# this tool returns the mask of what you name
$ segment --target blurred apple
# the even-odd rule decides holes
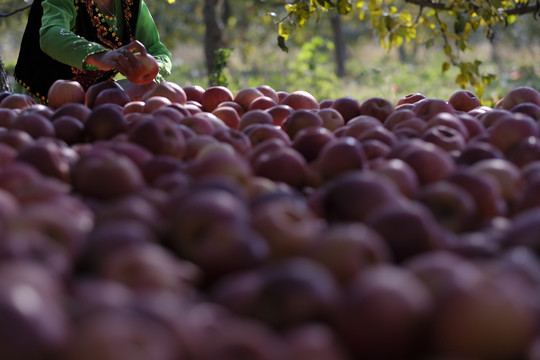
[[[17,109],[21,110],[37,103],[31,96],[24,94],[11,93],[3,98],[0,102],[0,108]]]
[[[277,105],[277,102],[269,97],[263,95],[263,96],[258,97],[251,102],[246,110],[247,111],[258,109],[266,110],[267,109]]]
[[[247,134],[236,129],[232,128],[225,128],[214,131],[213,135],[218,141],[232,145],[235,150],[240,154],[244,154],[248,153],[252,146],[251,140]]]
[[[144,101],[143,112],[146,113],[152,113],[158,109],[172,105],[173,103],[170,99],[164,96],[158,95],[154,95],[152,96],[146,97]]]
[[[107,80],[92,85],[86,90],[85,97],[85,105],[90,108],[90,109],[94,107],[95,102],[95,98],[99,95],[100,92],[106,89],[112,88],[123,89],[116,81],[112,80]]]
[[[303,155],[307,162],[310,162],[317,158],[321,148],[327,143],[335,139],[336,137],[334,133],[325,127],[307,127],[307,128],[299,130],[293,138],[291,146],[296,150]]]
[[[367,157],[361,142],[352,137],[345,136],[339,137],[326,143],[320,150],[316,159],[313,160],[311,166],[321,177],[325,181],[350,171],[361,170],[367,165]]]
[[[301,129],[305,129],[309,127],[322,127],[323,121],[317,112],[305,109],[296,110],[287,117],[281,125],[283,129],[289,136],[293,141],[295,136]]]
[[[446,179],[452,183],[457,185],[463,188],[471,195],[475,202],[477,211],[478,218],[474,223],[478,226],[482,226],[488,220],[505,213],[507,209],[501,194],[501,189],[498,182],[488,174],[473,171],[473,169],[460,167],[450,174]]]
[[[427,185],[419,189],[415,199],[426,206],[443,227],[454,233],[459,233],[470,230],[477,218],[477,214],[476,203],[470,194],[464,189],[457,185],[444,180]]]
[[[202,96],[201,103],[205,111],[212,111],[221,103],[227,101],[233,101],[234,97],[233,93],[227,87],[219,85],[211,86],[207,88],[204,92]]]
[[[165,118],[155,118],[153,117],[137,124],[129,130],[128,137],[130,141],[139,145],[150,151],[153,154],[169,155],[178,158],[182,158],[185,151],[185,139],[179,128],[171,121]]]
[[[248,111],[252,102],[256,99],[265,95],[261,91],[254,87],[246,87],[240,89],[234,94],[233,101],[241,105],[244,110]]]
[[[243,130],[249,126],[255,124],[273,124],[274,121],[272,116],[267,112],[262,109],[255,109],[250,111],[245,112],[240,118],[238,125],[238,130]]]
[[[205,92],[205,88],[200,85],[188,85],[183,87],[184,92],[186,95],[186,101],[190,100],[195,101],[202,104],[202,96]]]
[[[265,84],[260,85],[256,86],[256,89],[260,91],[264,96],[268,97],[273,100],[277,103],[279,103],[279,99],[276,90],[269,85]]]
[[[371,170],[378,174],[383,175],[394,183],[402,194],[409,198],[414,198],[421,187],[416,173],[412,167],[403,160],[396,158],[388,158],[383,161],[377,162],[371,167]]]
[[[427,121],[432,117],[440,113],[445,112],[455,114],[456,110],[447,102],[441,99],[431,98],[427,98],[414,103],[413,111],[421,118]]]
[[[372,97],[363,101],[360,106],[359,111],[361,115],[367,115],[372,116],[378,119],[382,124],[386,119],[394,110],[394,105],[388,100],[384,98],[378,97]]]
[[[58,117],[65,115],[73,116],[78,119],[81,123],[85,121],[86,117],[91,113],[91,109],[83,103],[67,103],[54,110],[54,111],[50,119],[52,121]]]
[[[126,132],[128,128],[121,106],[116,104],[105,104],[101,105],[96,105],[93,107],[91,112],[84,121],[84,137],[89,141],[105,140],[113,138],[115,136]]]
[[[43,115],[36,112],[31,113],[21,113],[15,118],[11,124],[10,129],[19,130],[23,131],[27,133],[32,137],[36,139],[40,137],[55,137],[55,130],[53,125],[49,119]]]
[[[432,143],[419,139],[414,139],[410,140],[403,140],[400,147],[396,146],[393,150],[395,152],[394,157],[401,159],[411,166],[415,171],[419,180],[422,185],[440,180],[446,177],[454,170],[456,166],[450,154],[441,148]]]
[[[252,214],[250,222],[252,227],[263,236],[269,247],[270,255],[274,258],[284,258],[292,256],[299,256],[312,245],[319,233],[324,227],[323,221],[314,214],[306,202],[302,199],[290,194],[276,194],[275,196],[269,195],[265,197],[256,198],[250,208]]]
[[[90,152],[82,156],[71,168],[71,183],[75,192],[83,196],[92,197],[99,199],[112,199],[121,197],[132,193],[140,189],[145,185],[143,177],[138,167],[126,156],[117,154],[111,151],[97,151],[95,152]]]
[[[519,113],[515,113],[513,117],[505,117],[499,120],[490,127],[489,127],[488,132],[489,142],[505,153],[518,143],[521,140],[530,136],[538,137],[539,134],[538,125],[533,119],[526,115]]]
[[[391,252],[382,236],[372,228],[363,223],[355,222],[345,222],[341,223],[334,223],[323,229],[316,235],[316,239],[305,251],[303,255],[318,262],[325,266],[332,273],[340,285],[345,286],[351,281],[360,273],[366,269],[393,261]]]
[[[532,103],[540,106],[540,93],[535,89],[529,86],[519,86],[512,89],[505,94],[501,100],[501,108],[506,110],[510,110],[519,104],[524,103]]]
[[[171,81],[163,81],[160,82],[150,90],[146,92],[142,98],[143,101],[146,101],[152,97],[157,96],[164,97],[171,101],[171,103],[177,103],[175,104],[186,105],[187,97],[185,92],[181,86]]]
[[[114,88],[109,88],[111,89],[106,89],[100,92],[95,98],[94,107],[104,104],[110,103],[117,104],[123,107],[129,102],[131,101],[131,99],[127,92],[122,89]]]
[[[276,126],[271,124],[263,123],[248,125],[243,131],[249,138],[253,147],[268,140],[277,139],[281,140],[284,145],[290,145],[292,141],[286,132],[280,126]]]
[[[324,217],[330,222],[364,221],[368,215],[388,202],[395,202],[402,198],[401,194],[397,188],[389,179],[371,172],[367,172],[360,170],[354,170],[337,176],[324,185],[323,204]]]
[[[398,264],[415,255],[439,249],[443,247],[443,229],[429,208],[420,202],[407,199],[403,199],[399,201],[387,201],[369,212],[365,219],[366,224],[373,228],[382,235],[391,250],[393,258]]]
[[[332,131],[333,131],[343,126],[345,123],[343,116],[334,108],[329,107],[327,108],[322,108],[317,111],[317,114],[321,117],[323,121],[322,126]]]
[[[413,104],[419,101],[427,98],[424,94],[420,93],[410,93],[406,95],[397,100],[396,107],[405,104]]]
[[[314,360],[343,360],[347,359],[346,351],[337,336],[328,325],[316,323],[307,323],[293,329],[285,334],[285,339],[287,343],[288,353],[291,359],[305,360],[309,359]]]
[[[229,127],[233,129],[238,129],[240,122],[240,116],[237,111],[237,110],[232,107],[228,106],[219,106],[211,112],[222,120]]]
[[[304,158],[298,151],[291,147],[282,147],[271,153],[267,152],[258,157],[253,166],[253,171],[255,175],[265,177],[277,182],[282,182],[299,189],[309,184],[309,168],[307,162]]]
[[[336,110],[341,114],[343,118],[345,123],[346,123],[351,119],[355,117],[360,115],[360,108],[361,104],[358,100],[354,98],[349,96],[341,97],[334,100],[330,107]]]
[[[49,138],[41,138],[32,144],[27,146],[20,150],[15,158],[16,161],[21,161],[30,164],[40,171],[44,175],[53,177],[65,182],[69,182],[71,164],[62,152],[62,146]]]
[[[273,124],[276,126],[281,126],[282,124],[288,116],[294,112],[294,109],[287,105],[279,104],[264,110],[267,112],[272,116],[273,120]]]
[[[389,264],[369,268],[359,274],[346,288],[334,322],[335,331],[355,358],[364,358],[386,360],[395,359],[418,358],[426,348],[425,338],[427,322],[432,310],[432,300],[429,293],[422,283],[409,271]]]

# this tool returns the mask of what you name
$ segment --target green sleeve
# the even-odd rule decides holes
[[[159,33],[152,16],[145,2],[141,0],[140,11],[135,34],[135,38],[144,44],[150,54],[155,57],[158,62],[160,67],[160,71],[156,80],[158,82],[163,81],[166,77],[170,75],[172,66],[172,57],[170,52],[160,40]]]
[[[96,53],[106,51],[106,48],[97,43],[89,41],[82,37],[70,31],[74,27],[77,14],[73,1],[59,0],[44,0],[42,4],[43,9],[42,26],[40,30],[40,43],[42,51],[58,61],[79,69],[96,69],[95,67],[87,66],[84,62],[87,56]]]

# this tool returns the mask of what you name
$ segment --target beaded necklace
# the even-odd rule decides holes
[[[115,27],[108,24],[106,20],[109,20],[113,19],[112,17],[108,17],[98,8],[96,3],[92,0],[75,0],[76,7],[78,10],[79,3],[82,3],[86,8],[91,20],[92,24],[96,28],[98,37],[105,46],[111,49],[115,49],[124,45],[117,33],[117,20],[115,15],[113,13]],[[123,11],[124,19],[121,19],[126,27],[129,34],[129,40],[133,42],[133,33],[130,28],[129,21],[131,19],[132,15],[130,8],[133,0],[123,0]]]

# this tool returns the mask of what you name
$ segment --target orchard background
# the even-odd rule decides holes
[[[420,1],[292,1],[286,6],[286,1],[220,0],[194,1],[148,0],[149,5],[160,30],[162,39],[174,54],[174,68],[170,80],[184,86],[194,84],[206,86],[211,82],[220,81],[234,91],[244,87],[266,84],[283,91],[308,90],[318,98],[335,98],[347,95],[362,100],[376,95],[395,101],[407,93],[422,92],[431,97],[448,98],[457,88],[465,88],[476,93],[486,105],[494,104],[504,93],[519,85],[539,87],[537,58],[540,42],[536,36],[536,1],[446,1],[442,2]],[[31,3],[12,0],[4,0],[0,3],[2,40],[0,52],[8,77],[12,74],[28,10],[16,11]],[[452,6],[467,10],[468,6],[492,7],[498,5],[512,9],[511,18],[500,16],[494,21],[491,12],[485,17],[491,21],[474,19],[475,12],[456,12]],[[416,26],[414,37],[403,31],[404,26],[387,26],[390,20]],[[288,53],[278,47],[277,35],[287,35],[286,45]],[[471,80],[460,75],[463,69],[476,79]],[[215,59],[217,49],[222,49],[221,56]],[[467,28],[466,23],[478,28],[474,31]],[[216,63],[221,73],[214,74]],[[443,3],[450,11],[441,9]],[[428,26],[421,30],[420,23]],[[427,19],[421,22],[420,14]]]

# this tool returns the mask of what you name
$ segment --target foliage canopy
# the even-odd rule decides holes
[[[285,5],[286,15],[278,21],[278,45],[287,52],[286,41],[294,31],[302,27],[312,18],[318,19],[334,11],[343,16],[353,12],[358,13],[358,19],[371,25],[382,46],[386,49],[402,46],[406,42],[416,41],[428,48],[440,42],[446,58],[442,65],[442,72],[447,71],[453,66],[459,69],[455,82],[463,88],[469,85],[473,85],[480,97],[484,92],[484,86],[490,83],[495,75],[481,72],[480,67],[481,61],[475,59],[471,61],[463,58],[463,53],[471,49],[471,37],[481,31],[489,40],[493,39],[496,25],[511,26],[520,15],[531,14],[536,18],[540,11],[540,1],[526,0],[376,0],[296,0]]]

